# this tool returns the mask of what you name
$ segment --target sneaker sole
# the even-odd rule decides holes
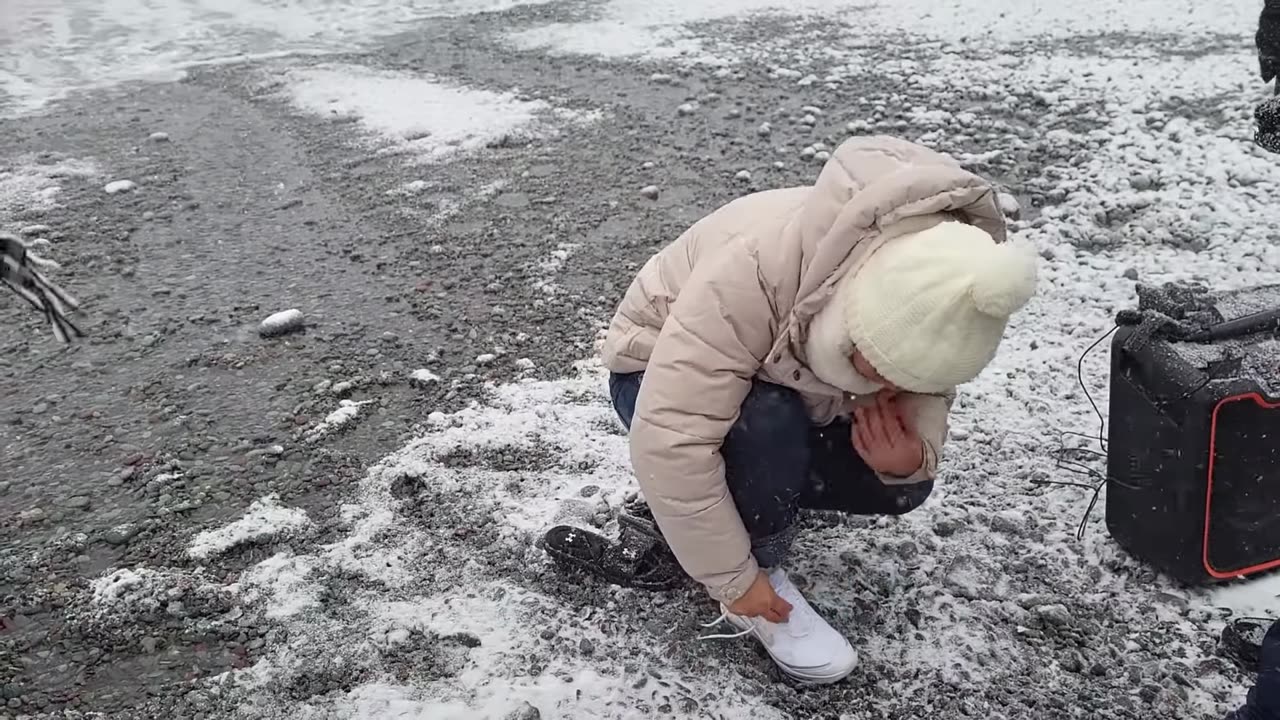
[[[750,630],[752,636],[756,638],[780,670],[790,677],[803,683],[823,685],[834,684],[845,679],[856,669],[858,662],[856,650],[854,663],[845,671],[825,675],[808,673],[787,665],[774,655],[770,649],[756,633],[754,625],[729,613],[726,620],[740,630]]]

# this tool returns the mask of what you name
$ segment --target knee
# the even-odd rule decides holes
[[[912,512],[923,505],[931,494],[934,484],[931,480],[925,482],[902,486],[900,490],[891,497],[887,514],[895,516],[900,516]]]
[[[810,424],[804,403],[798,392],[782,386],[756,381],[751,390],[741,405],[738,424],[743,429],[751,432],[777,436],[807,436]]]

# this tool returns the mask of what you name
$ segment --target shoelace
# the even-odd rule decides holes
[[[701,641],[721,639],[735,639],[740,638],[752,633],[755,628],[747,628],[736,633],[728,634],[716,634],[700,635],[697,639]],[[724,610],[717,619],[709,623],[701,624],[704,629],[712,628],[726,622],[730,613]]]

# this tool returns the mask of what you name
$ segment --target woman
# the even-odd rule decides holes
[[[806,682],[836,682],[852,672],[857,656],[847,640],[815,613],[784,570],[799,508],[819,508],[859,514],[903,514],[923,504],[933,487],[955,387],[973,379],[995,355],[1009,316],[1029,301],[1036,283],[1036,254],[1026,247],[1004,243],[1004,222],[991,185],[939,153],[899,139],[869,137],[849,139],[830,158],[815,185],[762,192],[735,200],[697,223],[640,269],[613,318],[603,349],[614,405],[628,430],[633,466],[656,525],[681,567],[721,603],[725,620],[761,641],[783,671]]]

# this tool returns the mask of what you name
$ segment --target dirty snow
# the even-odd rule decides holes
[[[206,559],[245,544],[297,536],[312,528],[312,522],[304,510],[297,508],[288,508],[280,505],[278,496],[273,494],[254,502],[243,517],[221,528],[202,532],[193,539],[187,551],[188,556],[197,559]]]

